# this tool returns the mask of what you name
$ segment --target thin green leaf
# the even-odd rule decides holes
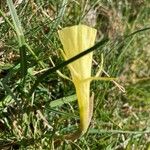
[[[50,107],[57,107],[62,105],[76,100],[77,99],[76,95],[72,95],[67,97],[66,97],[55,100],[51,102],[50,103]]]
[[[102,47],[108,40],[109,39],[104,39],[102,40],[96,44],[92,47],[85,51],[84,51],[77,55],[73,57],[66,61],[65,61],[59,65],[55,67],[51,68],[47,70],[39,77],[38,78],[35,82],[35,83],[32,87],[29,93],[29,95],[30,97],[40,82],[46,77],[48,77],[46,76],[54,72],[55,72],[59,69],[78,59],[87,54],[93,51],[98,48]]]
[[[18,37],[20,46],[22,46],[24,42],[24,37],[22,29],[21,24],[18,17],[14,6],[12,0],[7,0],[7,2],[10,12],[14,25],[14,27]]]
[[[23,80],[23,84],[25,81],[25,77],[27,73],[27,66],[26,53],[26,49],[24,36],[23,31],[21,26],[21,22],[20,22],[14,6],[12,0],[7,0],[8,8],[9,6],[11,16],[13,21],[14,26],[18,39],[19,45],[20,55],[21,73]]]

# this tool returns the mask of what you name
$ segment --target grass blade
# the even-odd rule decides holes
[[[21,24],[18,17],[14,6],[12,0],[7,0],[7,2],[10,12],[13,22],[16,33],[18,37],[20,46],[22,46],[22,45],[24,42],[24,37],[22,29]]]
[[[103,39],[103,40],[99,42],[92,47],[85,51],[84,51],[77,55],[66,61],[65,61],[59,65],[55,67],[51,68],[46,71],[39,77],[38,78],[35,82],[35,83],[32,87],[29,93],[29,95],[30,97],[40,82],[46,77],[48,77],[46,76],[54,72],[55,72],[59,69],[78,59],[83,56],[89,53],[102,46],[109,40],[107,39]]]
[[[9,6],[11,16],[13,21],[14,27],[15,30],[18,38],[19,47],[20,55],[21,72],[21,73],[23,80],[23,84],[25,81],[25,77],[27,73],[27,64],[26,55],[26,51],[25,40],[23,32],[21,25],[21,22],[20,22],[14,6],[12,0],[7,0],[8,8]]]
[[[62,105],[76,100],[76,98],[77,100],[76,95],[73,95],[66,97],[55,100],[51,102],[50,103],[50,107],[57,107]]]

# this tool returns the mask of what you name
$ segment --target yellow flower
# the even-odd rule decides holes
[[[93,102],[90,101],[90,84],[91,80],[88,80],[91,78],[91,74],[92,60],[93,52],[91,52],[84,56],[69,64],[68,67],[71,73],[72,80],[75,86],[78,102],[80,114],[80,131],[82,135],[86,132],[90,122],[91,118],[91,114],[92,108],[94,106],[91,106]],[[94,45],[97,31],[96,29],[89,27],[85,25],[75,25],[75,26],[63,28],[63,29],[58,31],[59,36],[64,49],[62,53],[65,59],[66,60],[67,60],[82,52],[86,50]]]

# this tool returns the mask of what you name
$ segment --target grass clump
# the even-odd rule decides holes
[[[148,0],[143,1],[137,0],[136,2],[128,1],[109,1],[105,0],[83,1],[82,2],[76,1],[61,0],[53,1],[14,1],[8,0],[0,2],[0,99],[0,149],[54,149],[58,146],[58,149],[110,149],[115,150],[124,149],[128,150],[132,149],[145,150],[149,150],[150,146],[150,120],[149,116],[150,106],[150,83],[149,50],[150,46],[149,42],[150,26],[149,11],[150,6]],[[101,76],[118,77],[115,81],[104,82],[94,81],[91,85],[91,94],[93,91],[95,95],[94,102],[94,112],[91,124],[87,133],[75,142],[61,141],[61,145],[53,144],[57,136],[72,132],[76,129],[79,121],[79,114],[74,87],[72,83],[60,77],[56,74],[56,70],[58,69],[65,74],[69,75],[66,65],[60,55],[59,48],[62,48],[58,36],[57,31],[64,27],[74,25],[79,23],[88,25],[94,27],[98,30],[97,43],[103,39],[108,38],[107,42],[95,47],[94,52],[93,67],[92,74],[95,74],[100,66],[103,58],[103,64]],[[58,67],[52,70],[53,65],[50,59],[54,60],[54,64]]]

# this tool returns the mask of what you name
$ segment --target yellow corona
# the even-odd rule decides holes
[[[93,103],[90,98],[90,84],[91,80],[88,80],[91,78],[92,60],[93,52],[90,53],[84,56],[69,64],[68,67],[70,71],[71,75],[71,79],[74,84],[76,91],[78,102],[80,114],[80,133],[83,134],[86,132],[89,125],[91,119],[92,103]],[[67,60],[84,51],[93,46],[95,42],[97,30],[93,28],[89,27],[85,25],[74,25],[76,26],[67,27],[60,30],[58,32],[60,40],[63,46],[63,51],[62,53],[65,60]]]

